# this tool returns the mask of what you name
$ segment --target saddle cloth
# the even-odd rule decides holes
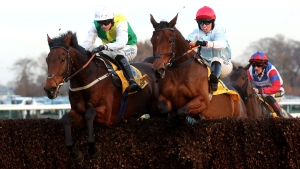
[[[240,101],[240,97],[238,93],[236,91],[228,89],[224,83],[219,79],[218,86],[217,92],[216,90],[215,92],[214,90],[213,95],[216,95],[225,94],[225,93],[230,95],[232,99],[239,102]],[[207,65],[208,73],[208,77],[210,77],[211,71],[209,67]]]
[[[129,84],[124,75],[123,71],[118,69],[117,65],[116,65],[112,62],[108,60],[104,61],[103,57],[98,59],[102,60],[106,67],[109,72],[115,71],[117,76],[120,78],[122,85],[122,93],[124,93],[126,89],[129,85]],[[139,86],[143,89],[148,83],[146,80],[147,74],[142,75],[142,74],[138,69],[131,65],[130,64],[131,70],[136,81]],[[131,92],[127,94],[132,94],[136,92]],[[107,62],[108,62],[112,65],[110,67]]]

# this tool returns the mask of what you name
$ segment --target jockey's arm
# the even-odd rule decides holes
[[[116,36],[116,40],[115,42],[106,44],[108,48],[108,49],[115,50],[120,50],[124,48],[128,42],[128,25],[127,21],[122,21],[124,22],[121,22],[117,25],[116,30],[117,35]]]
[[[88,34],[86,38],[82,44],[81,46],[87,50],[88,50],[92,47],[95,42],[95,41],[98,36],[97,31],[94,24],[92,24],[88,32]]]

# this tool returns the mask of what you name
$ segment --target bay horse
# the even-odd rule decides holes
[[[278,116],[274,114],[273,113],[263,99],[263,98],[259,97],[253,90],[253,87],[248,77],[247,72],[247,71],[251,65],[252,64],[248,64],[244,67],[240,66],[236,67],[234,66],[232,71],[230,75],[230,80],[231,84],[238,92],[243,100],[247,110],[247,114],[249,118],[255,118],[270,117],[274,117]],[[283,109],[281,108],[283,113],[286,117],[291,118],[292,116]]]
[[[69,98],[71,106],[70,111],[63,116],[62,119],[65,132],[65,140],[66,146],[69,150],[72,158],[77,165],[83,161],[83,153],[75,147],[72,139],[71,130],[72,125],[80,127],[87,127],[88,133],[88,152],[91,159],[96,159],[100,156],[100,151],[95,144],[95,140],[93,130],[93,125],[105,126],[109,127],[124,119],[128,119],[134,112],[138,112],[145,107],[151,112],[157,112],[158,85],[155,82],[155,76],[152,70],[152,64],[146,63],[133,63],[132,65],[139,70],[142,74],[147,75],[145,80],[149,83],[142,90],[136,93],[123,97],[121,86],[120,88],[113,84],[112,75],[108,71],[103,61],[94,58],[90,59],[92,54],[79,45],[77,41],[76,33],[70,31],[52,39],[47,35],[50,51],[46,59],[48,70],[48,77],[44,89],[49,99],[55,99],[62,84],[68,81],[70,82]]]
[[[183,36],[175,26],[178,14],[169,22],[163,21],[157,23],[153,16],[150,13],[150,20],[154,28],[153,34],[151,40],[153,48],[153,55],[155,59],[153,63],[153,70],[159,84],[159,101],[158,106],[161,113],[168,113],[182,121],[186,117],[197,117],[198,115],[202,118],[209,119],[231,116],[238,117],[247,117],[245,106],[242,101],[234,101],[230,94],[211,95],[208,79],[208,75],[209,71],[208,67],[200,56],[193,50],[190,47]]]

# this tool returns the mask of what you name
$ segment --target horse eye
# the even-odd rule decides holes
[[[66,61],[66,58],[64,58],[63,57],[62,62]]]

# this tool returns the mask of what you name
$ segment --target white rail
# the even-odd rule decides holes
[[[40,118],[44,118],[48,117],[53,118],[60,119],[65,112],[71,108],[70,104],[60,104],[56,105],[0,105],[0,117],[4,118],[3,117],[3,113],[5,117],[6,118],[10,119],[12,118],[14,113],[22,113],[21,118],[26,118],[27,116],[32,117]],[[46,111],[44,110],[53,111],[57,110],[58,114],[53,113],[47,114],[46,115],[40,112]]]
[[[11,104],[13,105],[0,105],[0,110],[57,110],[66,109],[70,109],[70,104],[66,104],[50,105],[15,105]]]
[[[62,113],[70,109],[70,104],[59,104],[57,105],[0,105],[0,111],[4,111],[20,110],[24,112],[26,110],[62,110],[64,111],[59,111],[60,113],[57,118],[61,118],[63,114]],[[284,109],[294,117],[300,117],[300,100],[284,100],[280,102],[281,107],[282,106],[286,108]],[[295,112],[293,109],[293,106],[299,106],[299,111],[298,108]],[[0,112],[1,115],[2,112]]]

